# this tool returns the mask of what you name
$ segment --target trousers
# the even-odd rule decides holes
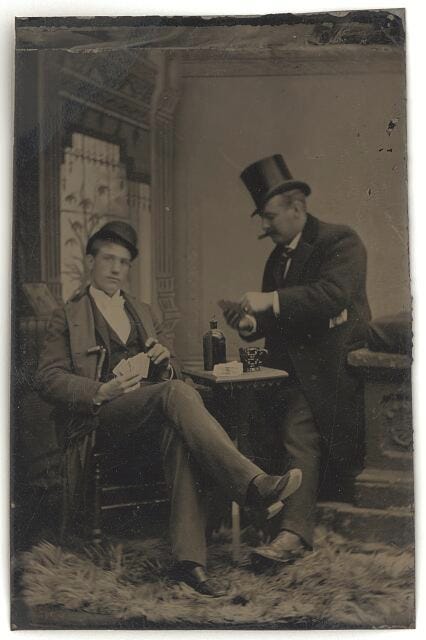
[[[142,385],[139,389],[121,396],[103,405],[99,412],[99,430],[110,439],[119,441],[135,432],[146,431],[148,446],[152,446],[152,426],[162,429],[160,446],[162,454],[166,481],[169,489],[171,502],[170,523],[170,536],[174,558],[178,561],[191,561],[205,566],[207,561],[206,544],[206,498],[203,478],[207,477],[219,486],[228,497],[242,505],[246,502],[248,486],[255,477],[264,472],[239,452],[223,428],[206,409],[200,396],[194,388],[179,379],[166,382]]]
[[[298,490],[287,499],[281,515],[280,529],[289,530],[299,535],[308,547],[312,547],[321,458],[320,435],[315,423],[310,407],[304,395],[299,388],[296,387],[286,392],[284,412],[278,426],[281,441],[293,465],[302,470],[302,483]]]
[[[273,394],[258,399],[255,411],[252,432],[252,448],[256,460],[263,467],[275,473],[283,473],[290,467],[300,468],[302,472],[302,483],[298,490],[286,500],[284,508],[273,526],[275,531],[288,530],[300,536],[308,547],[312,547],[313,535],[320,472],[321,454],[321,438],[309,405],[299,386],[295,385],[286,389],[278,395]]]

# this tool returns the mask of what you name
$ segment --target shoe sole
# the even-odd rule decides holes
[[[229,595],[227,592],[221,595],[217,595],[209,594],[202,593],[187,583],[182,581],[175,583],[179,586],[181,591],[186,595],[192,597],[196,597],[202,599],[218,599],[223,598]]]
[[[296,468],[289,471],[288,473],[289,477],[279,496],[278,500],[267,507],[263,512],[265,519],[268,520],[276,516],[283,508],[285,499],[295,493],[300,486],[302,481],[302,474],[301,470]]]
[[[288,554],[285,558],[281,557],[272,557],[266,553],[263,553],[260,549],[252,552],[251,556],[252,562],[257,565],[260,559],[267,560],[270,564],[274,563],[276,564],[289,565],[294,563],[305,555],[306,551],[304,550],[299,553],[295,553],[288,552]]]

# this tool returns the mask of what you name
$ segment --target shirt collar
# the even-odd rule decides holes
[[[103,291],[97,288],[90,284],[89,291],[90,295],[92,296],[96,303],[106,306],[113,306],[124,303],[124,299],[121,295],[121,291],[122,290],[118,289],[113,296],[109,296]]]
[[[298,245],[302,235],[302,231],[298,233],[288,245],[285,245],[285,249],[289,249],[294,250],[296,249]]]

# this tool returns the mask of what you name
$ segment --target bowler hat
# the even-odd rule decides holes
[[[103,240],[116,241],[120,244],[124,245],[129,251],[133,260],[138,254],[137,244],[138,240],[136,232],[132,226],[126,222],[119,220],[109,222],[104,225],[89,238],[86,248],[86,254],[90,253],[94,242],[99,239]]]
[[[261,212],[268,200],[279,193],[294,189],[299,189],[303,191],[307,197],[311,192],[311,188],[305,182],[298,180],[294,180],[281,154],[276,154],[270,157],[264,158],[250,165],[242,172],[240,176],[251,195],[256,205],[256,209],[253,213],[252,216]]]

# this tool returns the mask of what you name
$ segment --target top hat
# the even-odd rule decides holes
[[[249,190],[256,205],[256,209],[252,214],[252,216],[260,213],[269,199],[279,193],[294,189],[301,189],[307,197],[311,192],[310,187],[304,181],[294,180],[281,154],[276,154],[260,160],[250,165],[242,172],[240,176],[248,190]]]
[[[102,226],[102,227],[89,238],[86,248],[86,254],[89,254],[94,242],[99,239],[108,240],[112,242],[116,241],[120,244],[124,245],[129,251],[133,260],[138,254],[137,244],[138,240],[136,232],[131,225],[123,221],[111,221]]]

